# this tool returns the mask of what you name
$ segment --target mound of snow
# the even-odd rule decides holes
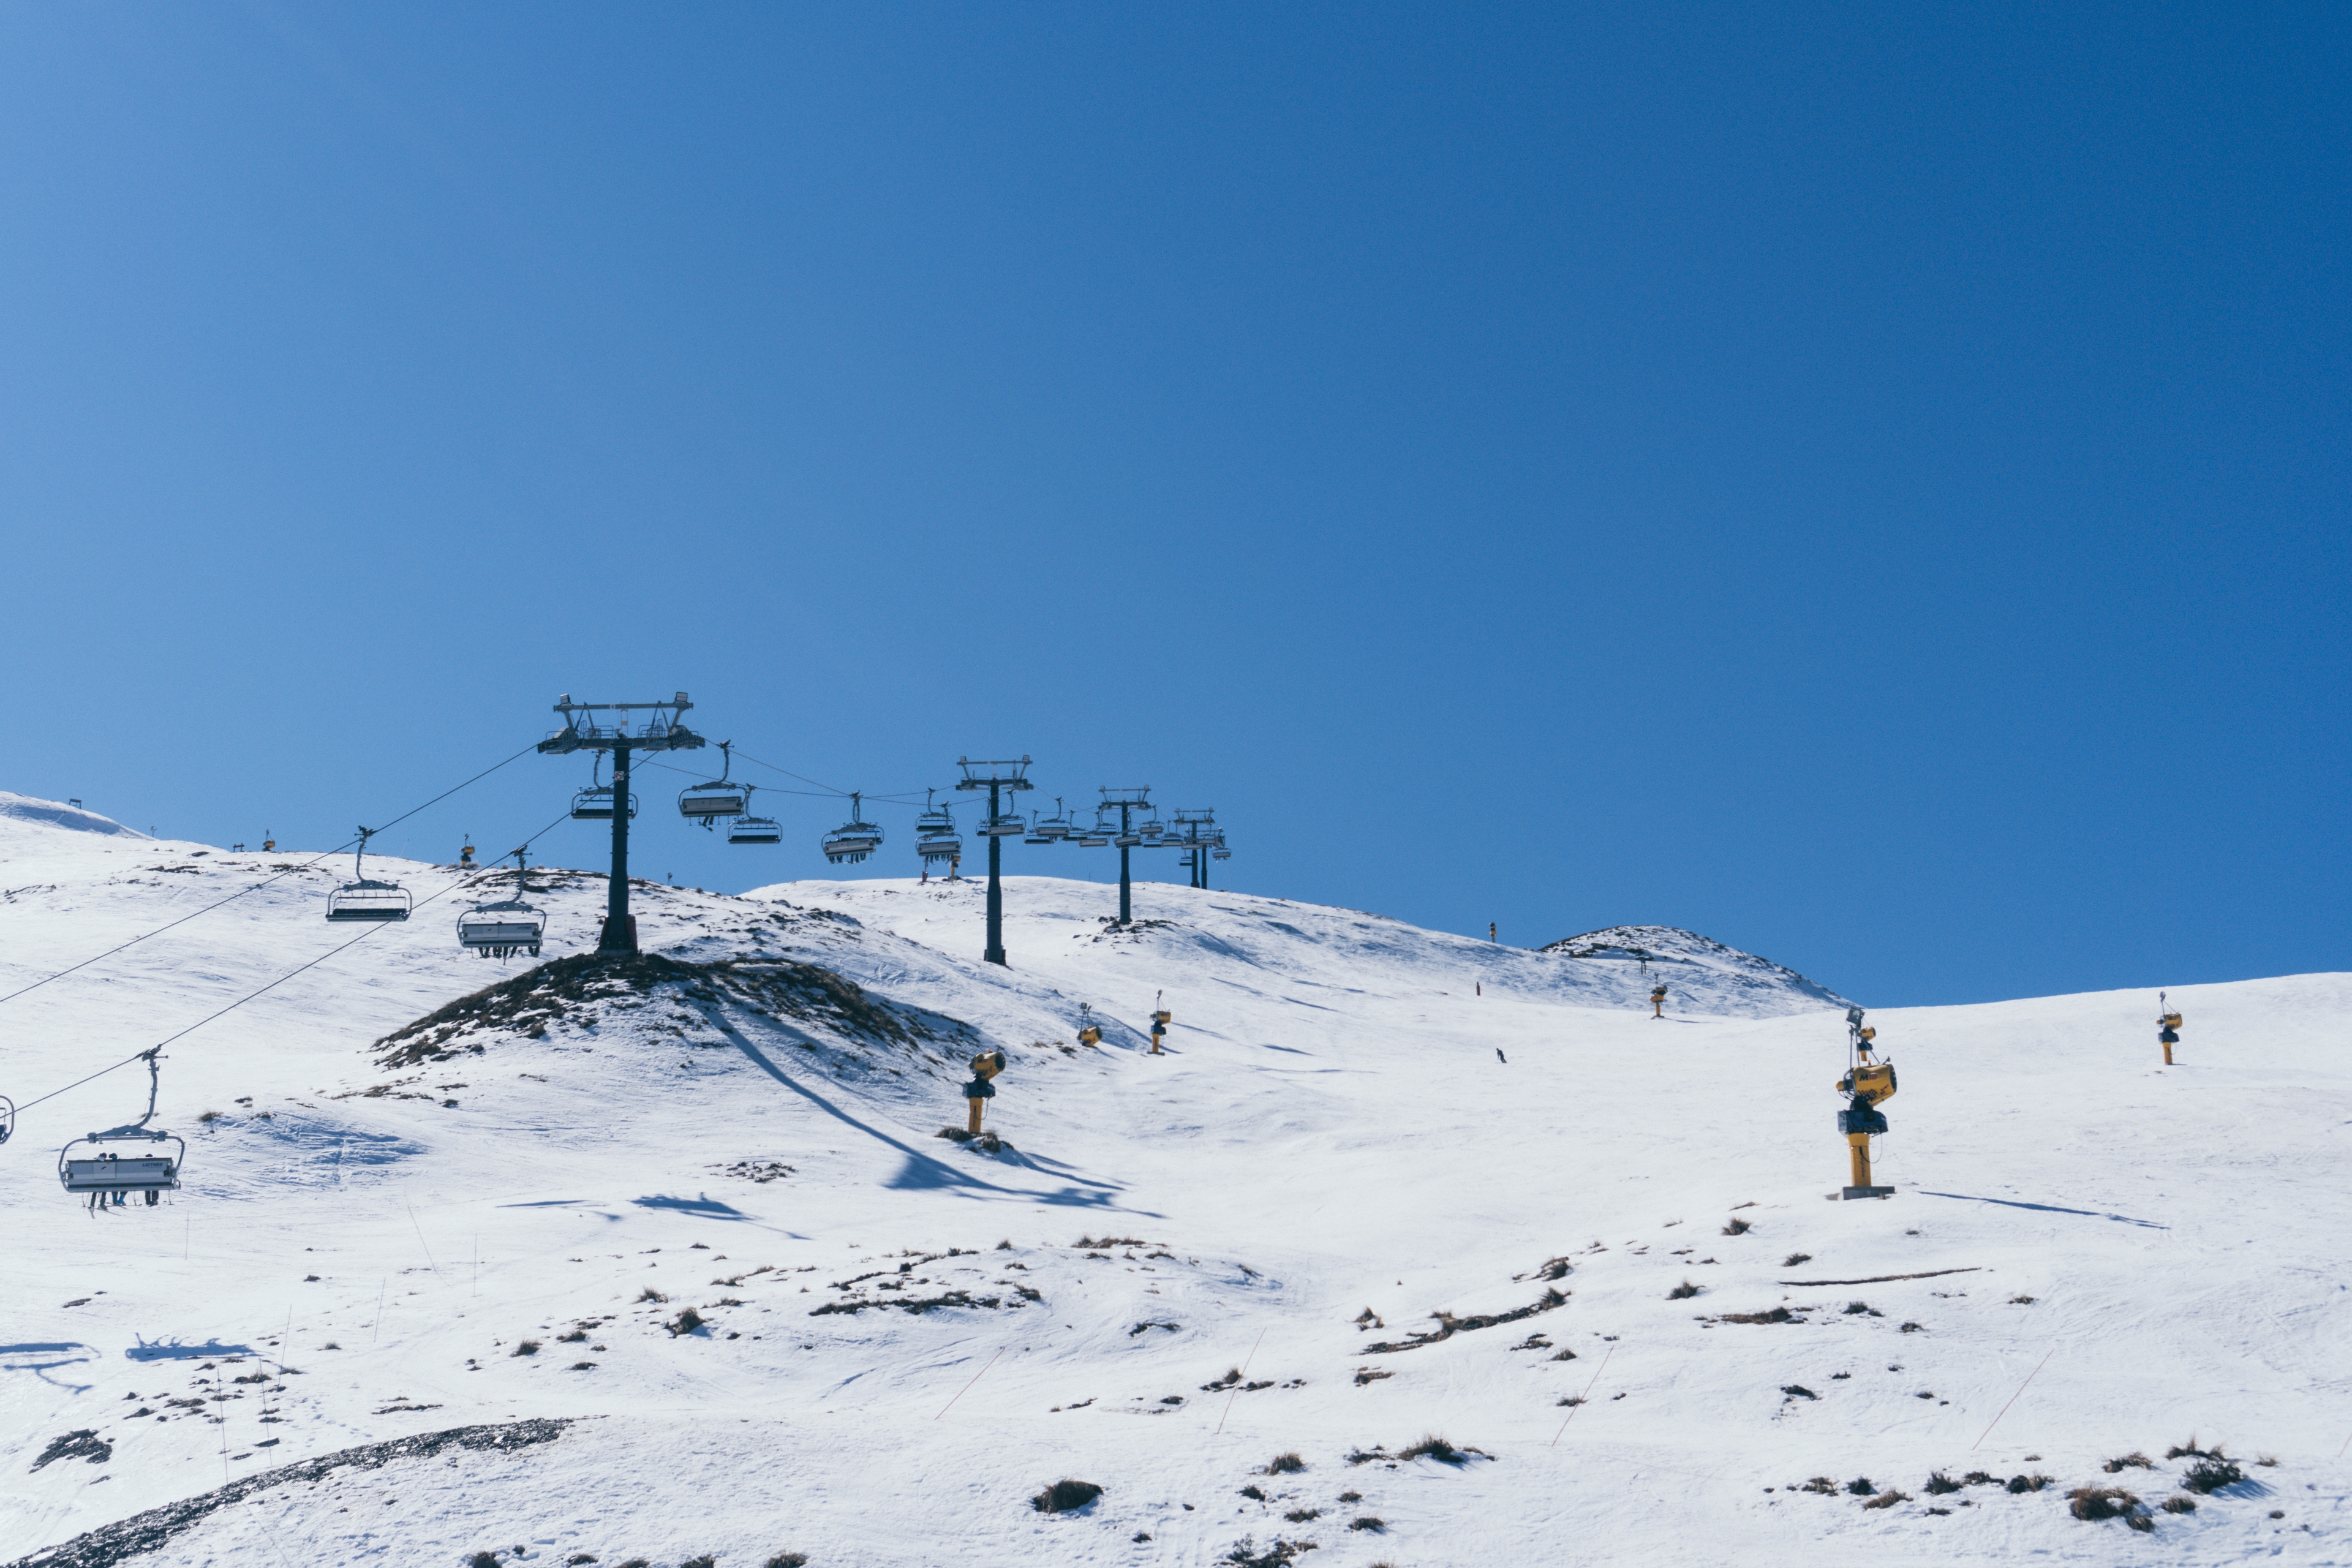
[[[1629,963],[1673,986],[1698,982],[1710,991],[1721,989],[1727,981],[1734,987],[1765,993],[1794,994],[1831,1006],[1851,1006],[1849,1000],[1785,966],[1684,929],[1655,925],[1622,925],[1566,938],[1545,946],[1538,951],[1584,961]]]
[[[142,839],[150,837],[108,817],[70,804],[0,791],[0,819],[36,824],[73,831]]]

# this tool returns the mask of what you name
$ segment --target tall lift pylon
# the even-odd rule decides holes
[[[633,918],[628,911],[629,759],[634,752],[699,749],[707,742],[682,724],[680,716],[693,706],[683,690],[667,701],[605,704],[574,703],[566,692],[552,708],[564,716],[565,725],[537,744],[541,754],[568,754],[583,749],[612,754],[614,801],[607,910],[597,948],[600,954],[633,956],[638,952]],[[650,714],[631,734],[631,713],[638,710]],[[598,711],[618,714],[612,725],[600,724],[593,717]]]

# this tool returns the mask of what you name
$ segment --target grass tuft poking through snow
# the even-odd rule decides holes
[[[1050,1486],[1031,1500],[1032,1507],[1039,1512],[1060,1513],[1082,1510],[1100,1497],[1105,1489],[1101,1486],[1081,1480],[1065,1479]]]
[[[1735,1215],[1729,1219],[1721,1231],[1721,1235],[1736,1237],[1748,1233],[1752,1227],[1748,1221]]]
[[[1669,1291],[1666,1298],[1669,1300],[1678,1300],[1695,1298],[1701,1293],[1701,1288],[1689,1280],[1685,1279]]]
[[[1300,1455],[1295,1451],[1288,1451],[1276,1456],[1267,1462],[1260,1473],[1270,1475],[1300,1473],[1307,1467]]]

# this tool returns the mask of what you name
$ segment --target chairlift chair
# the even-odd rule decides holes
[[[936,805],[933,801],[935,791],[927,790],[927,801],[925,806],[917,818],[916,828],[919,836],[951,833],[954,829],[951,814],[949,808]]]
[[[594,783],[595,773],[592,771],[592,784],[575,793],[570,815],[573,819],[593,820],[611,820],[615,813],[615,786]],[[632,791],[625,805],[628,816],[632,820],[638,815],[638,798]],[[601,752],[597,760],[601,766]]]
[[[0,1095],[0,1145],[4,1145],[13,1133],[16,1110],[15,1103],[4,1095]]]
[[[1037,822],[1034,830],[1039,841],[1053,842],[1074,837],[1076,831],[1064,812],[1062,798],[1056,796],[1056,810],[1055,814]]]
[[[960,837],[951,832],[919,837],[917,847],[919,857],[927,862],[960,859],[962,854],[962,845]]]
[[[1145,840],[1139,826],[1131,826],[1114,830],[1110,842],[1121,847],[1134,847],[1143,844]]]
[[[355,880],[342,885],[330,894],[325,918],[331,921],[394,921],[408,920],[413,905],[412,896],[396,883],[368,879],[362,872],[365,845],[375,830],[360,827],[360,844],[355,853]]]
[[[861,862],[883,843],[884,835],[881,827],[862,819],[862,792],[852,792],[853,809],[850,822],[824,836],[821,847],[827,859],[835,864]]]
[[[1082,847],[1105,847],[1111,843],[1116,828],[1113,822],[1107,820],[1104,813],[1098,811],[1093,826],[1079,833],[1079,841]]]
[[[684,818],[699,823],[709,831],[719,819],[739,817],[748,813],[750,788],[745,784],[730,782],[727,776],[731,768],[731,742],[721,742],[722,773],[719,779],[688,786],[678,794],[678,808]]]
[[[1018,837],[1027,833],[1029,825],[1027,820],[1019,811],[1006,811],[984,818],[978,831],[982,836],[998,838]]]
[[[528,846],[514,851],[517,866],[515,892],[509,899],[476,905],[459,917],[456,927],[461,945],[488,959],[507,959],[524,953],[536,958],[540,953],[546,923],[546,913],[525,900],[526,885],[525,871]]]
[[[729,826],[729,840],[730,844],[764,845],[781,843],[781,826],[775,819],[754,816],[746,816],[738,818]]]
[[[145,1124],[152,1119],[159,1079],[156,1049],[143,1053],[151,1070],[150,1104],[139,1121],[69,1142],[60,1152],[58,1167],[61,1184],[68,1193],[88,1197],[90,1210],[127,1206],[131,1193],[143,1193],[147,1207],[158,1205],[162,1192],[179,1189],[185,1152],[184,1141],[167,1131],[148,1129]],[[104,1145],[119,1142],[158,1144],[168,1142],[177,1146],[174,1154],[119,1154]],[[74,1150],[86,1144],[91,1152],[77,1158]]]

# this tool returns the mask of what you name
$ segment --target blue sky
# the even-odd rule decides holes
[[[1533,943],[1620,921],[1685,924],[1887,1005],[2346,968],[2347,14],[2325,6],[1777,7],[238,6],[15,7],[0,25],[0,492],[13,586],[0,643],[16,736],[0,787],[67,797],[172,835],[324,846],[402,811],[542,734],[553,699],[693,693],[702,731],[824,784],[892,793],[950,781],[956,756],[1034,754],[1045,797],[1148,783],[1168,805],[1216,806],[1236,847],[1217,882]],[[734,851],[679,822],[653,775],[637,866],[722,889],[816,874],[837,802],[773,795],[785,845]],[[555,815],[585,767],[530,756],[391,835],[407,854],[499,847]],[[1108,877],[1109,852],[1013,847],[1013,868]],[[914,870],[908,812],[863,872]],[[598,863],[584,824],[540,841],[551,860]]]

